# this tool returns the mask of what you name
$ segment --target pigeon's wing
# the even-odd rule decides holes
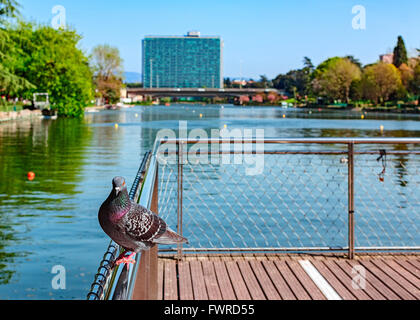
[[[124,228],[127,235],[128,235],[136,241],[146,242],[150,242],[159,237],[165,233],[167,229],[167,225],[164,220],[155,214],[145,208],[140,206],[136,204],[130,211],[126,216]]]

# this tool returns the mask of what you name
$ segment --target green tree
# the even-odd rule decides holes
[[[0,0],[0,92],[10,94],[14,90],[28,89],[33,88],[33,85],[25,79],[16,75],[11,67],[15,58],[13,51],[14,47],[10,40],[8,30],[6,29],[7,25],[6,19],[15,18],[19,13],[18,9],[19,5],[15,0]],[[0,103],[4,102],[1,98]]]
[[[417,95],[420,95],[420,61],[416,66],[413,73],[413,77],[410,84],[410,87],[413,93]]]
[[[371,65],[365,68],[363,73],[362,80],[362,88],[364,97],[377,103],[383,103],[388,100],[391,95],[397,93],[397,91],[401,89],[402,85],[400,73],[396,67],[392,64],[388,64],[381,62]]]
[[[361,78],[361,72],[358,66],[347,58],[334,57],[327,60],[320,64],[314,72],[313,88],[315,92],[322,96],[332,100],[338,99],[349,102],[350,94],[350,89],[353,82]]]
[[[119,49],[106,44],[96,46],[93,50],[91,63],[94,73],[94,80],[100,95],[107,102],[112,104],[117,102],[120,98],[120,93],[123,83],[122,81],[123,77],[123,69],[122,65],[123,61],[120,56]]]
[[[9,30],[10,37],[14,44],[14,58],[10,66],[18,76],[25,79],[34,85],[36,89],[27,89],[17,90],[15,94],[30,99],[33,92],[46,92],[50,95],[50,99],[53,109],[56,109],[60,116],[83,116],[84,108],[93,97],[92,73],[89,66],[88,59],[78,47],[81,37],[74,30],[66,29],[56,30],[52,27],[21,22]]]
[[[230,78],[228,77],[224,79],[224,87],[227,88],[231,88],[232,86],[232,82]]]
[[[259,82],[260,82],[262,87],[265,88],[271,87],[272,86],[272,82],[270,81],[266,75],[260,75],[260,79]]]
[[[305,56],[303,60],[304,65],[304,69],[306,68],[307,70],[312,71],[314,70],[314,66],[310,58]]]
[[[359,59],[356,58],[352,55],[348,55],[344,58],[346,58],[359,67],[360,70],[362,70],[362,66],[363,68],[362,64]]]
[[[398,68],[403,64],[403,63],[408,64],[408,59],[407,52],[404,41],[402,37],[403,36],[398,36],[397,44],[394,50],[393,64]]]
[[[414,74],[414,70],[404,63],[402,63],[398,68],[401,77],[402,83],[403,84],[405,88],[409,89],[409,85],[413,78]]]
[[[304,56],[303,62],[304,68],[300,69],[292,70],[285,74],[280,74],[274,79],[272,81],[274,88],[284,90],[290,94],[302,96],[308,95],[312,93],[311,80],[312,82],[312,75],[314,71],[314,67],[310,58]]]
[[[19,4],[14,0],[0,0],[0,27],[2,27],[6,18],[15,18],[19,13]]]

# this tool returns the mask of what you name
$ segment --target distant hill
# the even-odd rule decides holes
[[[125,72],[124,75],[125,76],[124,83],[135,83],[142,82],[142,77],[141,73],[135,72]]]

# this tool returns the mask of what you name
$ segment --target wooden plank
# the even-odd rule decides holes
[[[190,262],[180,261],[178,262],[179,286],[179,299],[182,300],[194,300],[193,290],[191,277],[190,266]]]
[[[146,251],[141,251],[140,259],[131,300],[157,300],[158,296],[158,248],[155,244],[150,250]]]
[[[163,274],[164,266],[164,262],[161,260],[159,260],[158,263],[158,295],[157,299],[159,300],[163,300],[163,282],[164,272]]]
[[[375,274],[367,268],[365,268],[366,274],[366,283],[368,283],[372,285],[372,287],[376,288],[386,299],[391,300],[401,300],[401,298],[397,295],[385,285],[382,281],[382,280],[375,276]],[[349,265],[352,268],[357,265],[361,265],[361,261],[346,261]]]
[[[406,290],[417,299],[420,300],[420,291],[400,274],[387,265],[383,260],[377,259],[373,259],[370,261],[374,264],[393,279],[403,288]]]
[[[310,260],[312,263],[320,273],[344,300],[357,300],[356,296],[352,294],[350,290],[349,290],[342,284],[338,278],[338,275],[333,274],[327,267],[324,263],[325,263],[325,261],[317,260]]]
[[[379,295],[375,289],[371,289],[373,297],[369,295],[366,289],[362,289],[357,287],[355,289],[353,286],[353,275],[351,274],[351,270],[346,263],[342,260],[337,260],[330,260],[323,262],[327,267],[340,281],[358,300],[371,300],[376,298],[381,299],[385,299],[383,296]],[[366,284],[366,288],[370,288],[370,284]]]
[[[238,265],[244,279],[249,292],[253,300],[266,300],[266,298],[250,266],[248,261],[244,261],[240,260],[242,261],[238,261]]]
[[[362,260],[364,261],[360,261],[360,263],[379,279],[400,298],[406,300],[414,300],[415,298],[405,290],[395,281],[370,261],[366,260]]]
[[[191,271],[191,275],[193,291],[194,295],[194,300],[208,300],[208,297],[202,268],[201,263],[198,259],[194,261],[189,261]]]
[[[420,268],[420,261],[416,259],[414,259],[410,258],[412,259],[407,259],[406,261],[413,265],[418,271]]]
[[[262,263],[266,271],[278,292],[282,300],[296,300],[295,296],[280,273],[275,265],[273,261],[263,261]]]
[[[383,261],[395,271],[403,277],[413,285],[419,290],[419,279],[414,275],[410,272],[405,269],[394,261],[395,260],[388,259]]]
[[[254,261],[250,261],[250,265],[256,276],[256,277],[264,292],[264,293],[268,300],[281,300],[280,296],[269,277],[264,269],[260,260],[256,260]]]
[[[164,300],[178,300],[177,286],[177,282],[176,265],[175,261],[165,261],[164,270]]]
[[[235,300],[236,298],[228,273],[226,269],[225,262],[220,260],[221,261],[214,261],[213,264],[215,270],[215,274],[218,282],[221,285],[219,286],[223,301],[224,300]]]
[[[226,268],[227,270],[232,283],[235,294],[238,300],[251,300],[251,297],[249,293],[243,278],[236,262],[234,261],[226,261]]]
[[[220,291],[215,272],[213,264],[213,263],[214,262],[206,260],[208,261],[202,261],[203,273],[204,278],[208,294],[208,298],[211,300],[222,300],[222,295]]]
[[[419,269],[414,266],[406,261],[406,260],[399,259],[395,259],[395,261],[405,269],[415,276],[418,279],[420,279],[420,276]]]
[[[293,260],[294,261],[287,261],[287,263],[292,271],[305,289],[308,292],[312,299],[317,300],[326,300],[326,298],[309,276],[298,262]]]
[[[275,264],[278,270],[283,277],[290,288],[298,300],[311,300],[311,297],[309,295],[292,272],[284,260],[279,260],[281,261],[274,261]]]

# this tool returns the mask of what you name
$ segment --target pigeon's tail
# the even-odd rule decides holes
[[[188,244],[188,240],[186,238],[179,235],[170,229],[168,228],[164,234],[158,238],[154,239],[153,242],[159,244],[165,245],[178,244]]]

